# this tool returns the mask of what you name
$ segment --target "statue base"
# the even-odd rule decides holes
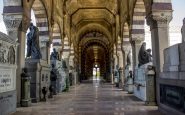
[[[25,66],[28,70],[28,73],[31,78],[30,84],[30,88],[31,100],[33,103],[36,102],[40,101],[43,97],[42,90],[43,87],[46,87],[46,89],[49,93],[50,76],[50,67],[47,63],[47,61],[39,59],[26,59],[25,62]],[[50,93],[46,94],[48,95]],[[47,97],[49,96],[45,96]]]
[[[135,69],[135,73],[134,77],[135,75],[134,84],[134,95],[143,101],[148,105],[156,105],[155,87],[155,71],[153,69],[149,70],[148,67],[153,65],[151,64],[153,63],[148,63],[146,64],[145,64],[141,66],[140,67]]]
[[[21,103],[22,108],[23,107],[27,107],[31,106],[31,99],[23,100],[22,98]]]
[[[159,109],[161,111],[167,115],[184,115],[185,113],[185,107],[184,98],[185,86],[184,82],[185,78],[185,43],[181,43],[169,47],[164,50],[164,61],[163,72],[161,72],[158,79],[157,80],[158,93],[157,98]]]

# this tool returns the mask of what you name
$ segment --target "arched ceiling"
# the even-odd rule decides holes
[[[110,42],[112,37],[112,36],[109,30],[103,26],[99,24],[95,23],[90,23],[84,26],[80,29],[78,30],[77,35],[77,39],[78,37],[77,42],[80,42],[82,36],[86,33],[90,31],[95,31],[103,33],[108,39]]]
[[[41,11],[45,10],[47,17],[49,30],[51,30],[50,27],[55,27],[54,24],[57,23],[59,27],[62,38],[66,35],[69,37],[69,42],[73,42],[74,46],[77,46],[82,35],[90,31],[98,31],[102,33],[108,38],[110,43],[113,43],[117,41],[118,36],[123,35],[124,29],[124,25],[127,21],[129,27],[133,27],[129,24],[132,24],[133,18],[133,14],[136,2],[144,2],[145,7],[147,12],[146,11],[146,15],[150,13],[151,6],[152,2],[152,0],[30,0],[28,1],[24,0],[24,4],[27,3],[25,8],[24,10],[26,14],[26,10],[30,10],[34,1],[40,1],[43,5],[45,7],[41,7],[40,11]],[[59,32],[60,31],[55,29],[55,31]]]
[[[95,44],[93,45],[92,45],[87,48],[85,53],[87,57],[92,61],[90,62],[99,61],[103,61],[105,56],[105,49],[101,46]]]

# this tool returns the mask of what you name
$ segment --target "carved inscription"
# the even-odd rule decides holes
[[[13,76],[11,72],[11,70],[5,69],[1,69],[0,72],[0,94],[1,92],[5,92],[9,91],[14,90],[14,82],[15,82],[13,78]]]

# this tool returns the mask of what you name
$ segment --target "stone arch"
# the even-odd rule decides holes
[[[144,27],[145,21],[146,12],[145,5],[143,0],[136,0],[135,5],[133,11],[133,16],[130,28],[130,40],[132,48],[133,60],[133,65],[134,67],[138,65],[138,53],[142,43],[144,41],[145,37],[145,31]]]
[[[85,79],[86,73],[86,69],[87,69],[85,65],[86,65],[86,62],[87,61],[89,60],[89,59],[87,60],[85,59],[87,59],[87,55],[89,55],[89,53],[86,53],[90,51],[87,51],[89,49],[94,49],[91,47],[100,47],[97,49],[101,50],[102,53],[101,54],[102,59],[104,59],[104,62],[100,61],[100,68],[103,68],[102,69],[101,71],[101,69],[100,70],[102,74],[101,74],[102,76],[106,74],[109,70],[110,66],[109,61],[110,59],[109,58],[110,52],[109,54],[109,49],[107,48],[107,44],[101,40],[99,39],[89,39],[91,40],[87,40],[83,43],[83,47],[82,45],[80,53],[81,57],[80,55],[81,58],[79,59],[81,68],[82,75]],[[89,64],[88,67],[89,68],[87,73],[90,71],[89,69],[94,67],[91,65],[93,64],[91,60],[90,66]],[[90,52],[91,54],[92,57],[90,58],[94,57],[92,55],[94,55],[93,52]],[[98,55],[100,54],[96,55],[99,57]],[[98,57],[97,59],[99,59]],[[85,62],[84,60],[85,60],[86,60]],[[87,75],[89,75],[88,73]]]
[[[129,27],[128,23],[127,22],[124,24],[123,37],[123,38],[121,42],[122,42],[122,48],[121,46],[122,49],[124,61],[125,62],[124,64],[126,67],[126,58],[128,57],[126,57],[130,50],[130,52],[132,52],[131,43],[130,44],[131,41]]]
[[[88,31],[95,30],[101,32],[105,35],[106,35],[109,40],[109,41],[113,41],[111,39],[112,37],[108,29],[103,26],[99,24],[93,23],[89,24],[88,24],[82,27],[77,33],[77,41],[79,42],[80,41],[80,37],[83,35]]]
[[[135,4],[133,15],[133,18],[131,28],[131,37],[133,40],[137,39],[144,40],[144,28],[145,18],[146,12],[144,2],[143,0],[137,0]]]
[[[61,59],[61,52],[63,48],[63,43],[62,38],[61,31],[60,27],[58,23],[54,23],[53,27],[52,30],[53,28],[52,35],[52,42],[53,48],[55,48],[59,54],[59,59]]]
[[[124,24],[123,34],[123,38],[122,42],[126,42],[130,41],[130,37],[129,26],[127,22]]]
[[[34,0],[34,1],[31,8],[33,9],[35,15],[36,21],[36,25],[39,29],[40,33],[40,37],[41,36],[49,35],[49,29],[48,18],[46,9],[42,1],[43,0]]]

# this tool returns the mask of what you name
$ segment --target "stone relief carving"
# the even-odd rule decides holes
[[[15,48],[13,47],[14,46],[2,41],[1,43],[0,41],[0,63],[15,64]]]
[[[9,31],[15,28],[17,29],[18,28],[20,24],[22,19],[10,19],[6,17],[4,17],[4,22]]]

